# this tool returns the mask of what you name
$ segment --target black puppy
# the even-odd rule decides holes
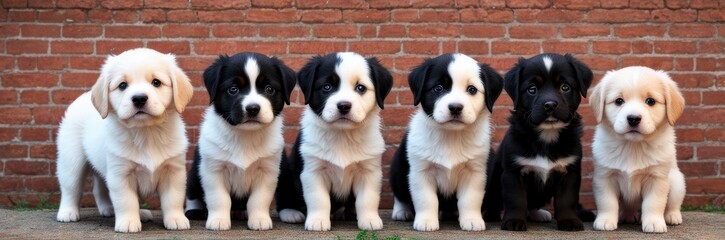
[[[559,230],[572,231],[583,230],[582,222],[577,214],[581,173],[582,146],[580,140],[582,133],[581,117],[576,111],[592,80],[592,72],[588,67],[570,55],[548,54],[541,54],[528,59],[521,58],[517,64],[506,74],[504,84],[505,90],[513,100],[514,110],[508,119],[510,126],[499,148],[493,161],[489,161],[487,186],[485,204],[485,221],[496,221],[500,219],[500,202],[505,209],[502,226],[502,230],[525,231],[527,216],[535,222],[548,222],[553,218],[548,211],[541,209],[554,198],[555,219]]]

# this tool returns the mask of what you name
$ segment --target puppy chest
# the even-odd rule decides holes
[[[549,176],[552,172],[565,173],[567,172],[567,167],[572,164],[577,160],[576,156],[572,156],[556,159],[551,159],[547,157],[537,155],[537,156],[532,158],[518,157],[515,160],[517,164],[521,167],[521,175],[530,174],[534,174],[540,178],[542,182],[546,182]]]

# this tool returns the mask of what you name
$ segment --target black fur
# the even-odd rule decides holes
[[[589,221],[592,213],[578,207],[581,176],[581,168],[582,146],[580,140],[582,136],[582,128],[581,117],[576,111],[592,80],[592,74],[588,67],[569,55],[543,54],[527,59],[522,59],[505,75],[505,90],[513,100],[515,108],[508,119],[510,126],[494,158],[488,162],[488,177],[486,191],[484,217],[486,221],[499,221],[501,207],[505,208],[501,229],[506,230],[525,231],[528,211],[544,207],[554,197],[554,216],[559,230],[572,231],[584,230],[579,216],[586,216]],[[537,173],[522,173],[522,167],[514,160],[520,157],[531,158],[543,156],[553,161],[564,157],[575,156],[575,162],[567,166],[565,173],[550,171],[546,183],[542,182]],[[539,139],[540,131],[536,128],[549,117],[553,117],[563,122],[568,122],[568,126],[560,129],[558,139],[548,143]],[[558,103],[557,107],[549,112],[545,110],[544,103],[552,101]],[[553,63],[551,69],[547,72],[542,57],[549,57]],[[537,90],[529,92],[532,87]]]

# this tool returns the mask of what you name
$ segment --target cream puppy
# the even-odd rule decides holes
[[[593,182],[593,189],[598,210],[597,217],[593,225],[595,230],[615,230],[621,218],[624,222],[637,222],[641,220],[643,232],[663,233],[667,231],[667,224],[678,225],[682,223],[680,208],[685,195],[685,180],[676,163],[675,134],[673,126],[683,112],[685,101],[676,84],[666,73],[643,67],[628,67],[623,69],[607,73],[597,87],[593,89],[590,99],[590,104],[599,123],[596,128],[592,150],[595,164]],[[620,200],[622,205],[620,214]],[[641,208],[641,217],[638,212]]]
[[[163,54],[151,49],[140,48],[126,51],[117,56],[109,56],[102,67],[100,76],[90,92],[84,93],[69,106],[60,125],[57,142],[58,149],[57,174],[61,190],[61,201],[56,221],[70,222],[79,220],[79,209],[84,180],[91,169],[94,174],[94,196],[101,215],[106,217],[115,216],[115,232],[141,232],[141,220],[150,220],[152,216],[149,210],[140,211],[138,199],[158,191],[166,229],[190,229],[189,220],[184,216],[185,160],[188,142],[180,114],[192,97],[193,89],[188,78],[178,66],[173,55]]]

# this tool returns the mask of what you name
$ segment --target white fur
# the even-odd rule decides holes
[[[484,88],[479,74],[480,68],[475,60],[463,54],[453,54],[454,60],[448,65],[448,72],[451,78],[454,79],[450,92],[436,101],[432,118],[443,126],[452,130],[459,130],[475,122],[478,118],[481,111],[485,109]],[[451,114],[448,106],[451,104],[461,104],[463,107],[461,114],[457,119]],[[479,91],[474,95],[468,94],[467,90],[468,86],[473,86]]]
[[[566,167],[576,161],[576,156],[571,156],[559,159],[553,161],[543,156],[538,156],[538,155],[534,158],[528,158],[518,157],[515,159],[516,163],[522,166],[521,174],[532,172],[536,173],[540,177],[541,181],[545,183],[550,173],[553,171],[564,173],[566,172]]]
[[[547,56],[546,56],[542,58],[542,60],[544,64],[547,71],[547,72],[551,72],[550,71],[553,64],[553,62],[551,58]]]
[[[335,70],[340,79],[340,85],[337,91],[330,96],[327,100],[321,115],[322,120],[326,122],[332,123],[333,127],[344,128],[355,128],[362,122],[366,120],[369,113],[377,107],[375,92],[373,83],[370,77],[370,70],[364,57],[355,53],[349,52],[343,52],[336,55],[343,60],[336,66]],[[352,105],[349,113],[345,115],[341,115],[337,107],[338,102],[349,101]],[[367,89],[365,93],[361,95],[354,90],[358,84],[365,86]]]
[[[175,64],[174,56],[161,54],[150,49],[135,49],[108,58],[102,69],[101,76],[91,92],[83,94],[69,106],[61,123],[58,135],[58,153],[57,172],[62,194],[57,220],[61,222],[77,221],[79,217],[79,206],[85,178],[91,167],[94,171],[94,193],[101,216],[115,216],[115,232],[137,232],[141,230],[141,220],[149,220],[151,216],[149,210],[139,210],[139,197],[145,197],[155,192],[160,195],[165,228],[170,229],[190,229],[189,220],[184,216],[183,205],[186,178],[185,160],[188,143],[183,122],[179,114],[190,98],[191,87],[187,78]],[[147,106],[143,108],[144,114],[137,114],[133,104],[129,105],[131,95],[145,93],[148,97]],[[127,81],[128,87],[124,92],[117,88],[119,81]],[[158,88],[150,85],[153,78],[161,80],[164,84]],[[184,94],[184,98],[178,102],[177,94]]]

